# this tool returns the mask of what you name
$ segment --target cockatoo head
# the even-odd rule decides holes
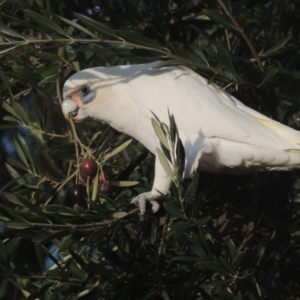
[[[69,78],[65,83],[63,89],[63,98],[62,109],[64,116],[68,119],[72,119],[75,121],[81,121],[89,117],[95,118],[106,122],[105,110],[106,111],[110,101],[113,97],[115,93],[114,90],[116,84],[128,79],[124,75],[120,67],[108,68],[98,67],[83,70],[76,73]]]
[[[62,110],[64,115],[66,119],[72,119],[76,121],[80,121],[85,119],[90,116],[89,110],[92,109],[91,106],[95,106],[96,102],[100,102],[100,97],[99,93],[101,90],[102,80],[107,80],[107,78],[103,78],[103,74],[96,69],[103,69],[101,68],[91,68],[78,72],[69,78],[65,83],[63,89],[63,97]]]

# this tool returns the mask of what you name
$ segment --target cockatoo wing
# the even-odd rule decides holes
[[[227,140],[260,147],[287,150],[291,149],[300,150],[300,146],[295,143],[300,142],[300,133],[265,116],[249,108],[233,97],[216,86],[207,84],[207,80],[187,68],[179,68],[167,67],[169,68],[143,70],[143,72],[134,74],[128,84],[128,91],[130,96],[142,113],[149,118],[153,117],[152,112],[154,112],[161,121],[168,123],[168,110],[174,115],[178,128],[182,131],[194,135]]]

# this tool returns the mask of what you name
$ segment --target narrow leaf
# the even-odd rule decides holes
[[[91,28],[97,32],[102,33],[109,36],[119,39],[121,38],[112,30],[108,27],[84,15],[78,13],[74,13],[75,16],[83,23],[87,26]]]
[[[260,85],[261,86],[265,83],[270,79],[278,72],[279,68],[273,67],[271,68],[270,68],[268,72],[263,79]]]
[[[29,165],[25,155],[24,154],[24,153],[19,144],[14,138],[13,141],[13,142],[17,153],[19,157],[24,164],[27,168],[28,169],[29,169]]]
[[[213,21],[219,24],[226,26],[226,27],[235,28],[234,24],[231,22],[229,18],[222,14],[221,14],[215,10],[203,9],[202,12]]]
[[[42,15],[33,11],[26,9],[23,10],[30,16],[31,20],[32,19],[40,26],[42,26],[54,32],[64,36],[67,36],[67,34],[55,23],[50,19],[45,17]]]
[[[237,255],[232,262],[232,266],[235,268],[238,268],[244,259],[246,254],[246,252],[241,252],[237,254]]]
[[[19,38],[25,40],[25,38],[20,34],[11,28],[6,26],[3,24],[1,24],[0,27],[0,33],[16,38]]]
[[[82,32],[83,32],[92,37],[97,39],[99,38],[90,31],[85,28],[77,23],[73,21],[71,21],[61,16],[57,15],[56,15],[59,19],[71,26],[77,29]]]
[[[2,103],[2,108],[8,112],[16,118],[17,120],[21,121],[21,119],[11,106],[5,102]]]
[[[173,204],[169,202],[165,202],[163,203],[164,207],[169,214],[173,217],[180,219],[186,219],[186,218],[181,210]]]
[[[127,212],[119,211],[121,212],[116,212],[113,214],[113,218],[118,219],[120,219],[128,215],[128,213]]]
[[[155,132],[157,136],[160,141],[165,147],[167,149],[170,151],[170,149],[167,138],[164,132],[158,122],[153,118],[151,118],[152,125]]]
[[[156,148],[156,152],[159,160],[166,173],[175,184],[175,179],[174,175],[172,171],[169,163],[162,152],[159,148]]]
[[[202,268],[202,269],[214,272],[216,273],[230,275],[230,274],[224,267],[217,263],[211,262],[200,262],[196,265],[199,266]]]
[[[4,84],[9,92],[9,93],[11,97],[13,96],[11,88],[11,86],[7,77],[4,72],[3,73],[0,69],[0,76]]]
[[[114,156],[126,148],[132,141],[132,139],[131,139],[127,141],[118,147],[113,150],[113,151],[109,153],[104,156],[104,159],[107,160],[112,157]]]
[[[230,238],[228,241],[228,249],[232,262],[235,259],[238,254],[238,251],[234,243]]]
[[[140,181],[114,181],[112,182],[113,186],[122,187],[129,187],[134,186],[140,183],[138,182]]]
[[[280,50],[291,38],[291,36],[287,36],[289,37],[286,37],[279,41],[279,42],[269,49],[265,51],[262,55],[263,56],[269,56],[277,53],[279,49]]]

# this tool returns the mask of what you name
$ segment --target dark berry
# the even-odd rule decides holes
[[[91,176],[92,177],[96,175],[97,171],[97,163],[92,159],[84,159],[81,164],[80,169],[81,172],[87,176]]]
[[[176,26],[181,20],[182,19],[178,16],[172,16],[169,21],[169,24],[172,26]]]
[[[107,195],[111,194],[113,190],[113,186],[111,182],[107,180],[105,181],[99,181],[98,188],[98,193],[100,194]]]
[[[80,184],[74,184],[70,189],[70,198],[73,203],[79,203],[77,204],[85,203],[86,199],[86,187],[84,185]]]

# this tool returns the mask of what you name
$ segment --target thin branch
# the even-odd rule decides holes
[[[107,40],[99,39],[84,39],[66,38],[62,39],[39,39],[22,41],[4,42],[0,42],[0,47],[9,47],[1,51],[0,50],[0,55],[13,50],[19,47],[26,46],[29,44],[46,44],[50,43],[54,44],[56,43],[60,44],[60,43],[64,44],[65,43],[70,45],[79,43],[80,44],[104,43],[110,45],[114,47],[119,45],[119,48],[128,49],[140,49],[149,51],[160,54],[162,58],[178,60],[182,61],[182,64],[195,68],[201,69],[205,71],[211,72],[222,77],[231,83],[256,88],[259,86],[243,82],[232,81],[232,79],[222,72],[213,68],[213,67],[203,65],[203,64],[196,61],[183,58],[178,56],[174,54],[167,48],[154,48],[124,41]]]
[[[264,74],[265,72],[259,56],[252,43],[250,39],[244,31],[243,29],[234,17],[229,9],[223,1],[224,0],[217,0],[219,4],[235,26],[238,32],[240,32],[240,33],[248,45],[258,65],[260,71]]]
[[[76,176],[77,172],[74,172],[73,174],[68,177],[67,178],[57,189],[53,195],[48,198],[46,202],[45,202],[43,206],[47,206],[52,199],[53,199],[54,195],[55,195],[69,182],[72,178]]]
[[[29,276],[17,274],[13,274],[13,277],[16,279],[21,278],[36,279],[40,279],[44,280],[47,279],[60,281],[69,282],[75,282],[82,283],[85,281],[80,279],[72,278],[64,279],[63,277],[53,276],[42,275],[40,276],[34,276],[27,275]]]
[[[123,219],[138,212],[139,212],[140,208],[135,208],[127,213],[123,218],[117,218],[105,221],[99,222],[95,222],[87,224],[55,224],[43,223],[39,223],[25,222],[28,224],[28,228],[30,226],[34,228],[38,228],[42,227],[46,229],[77,229],[87,229],[84,231],[94,230],[95,228],[96,227],[106,225],[104,226],[108,226],[114,223],[119,221],[123,221]],[[6,223],[9,228],[9,221],[7,222],[3,222],[4,226]]]
[[[168,213],[165,220],[165,223],[163,227],[162,234],[159,247],[158,252],[159,255],[162,254],[163,251],[163,247],[166,233],[167,233],[169,222],[170,216]]]

